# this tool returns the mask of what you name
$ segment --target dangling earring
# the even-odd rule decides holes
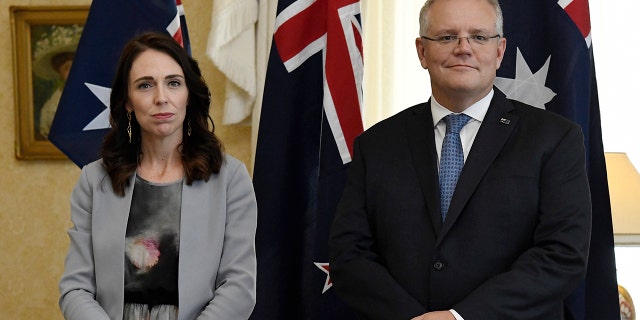
[[[191,136],[192,129],[191,124],[190,118],[189,118],[187,123],[188,127],[187,134],[189,136]]]
[[[130,110],[127,114],[128,122],[127,131],[129,139],[129,143],[132,143],[132,133],[131,120],[132,116]]]

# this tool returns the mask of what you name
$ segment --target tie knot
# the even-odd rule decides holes
[[[446,124],[446,132],[449,133],[459,134],[460,131],[466,124],[471,118],[471,117],[467,115],[462,113],[460,114],[452,114],[454,113],[447,115],[444,119],[444,120]]]

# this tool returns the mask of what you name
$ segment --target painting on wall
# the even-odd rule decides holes
[[[63,7],[11,7],[14,65],[14,81],[16,108],[16,156],[20,159],[66,159],[65,155],[54,146],[47,138],[67,76],[71,67],[76,49],[88,14],[88,6],[65,6]]]

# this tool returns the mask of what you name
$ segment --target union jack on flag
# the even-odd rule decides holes
[[[346,169],[351,159],[353,139],[364,130],[361,113],[363,67],[362,32],[359,1],[354,0],[279,0],[274,36],[265,83],[254,169],[254,185],[260,213],[256,241],[258,261],[258,283],[257,304],[251,319],[354,319],[353,314],[337,298],[331,288],[328,260],[328,237],[331,222],[346,179]]]
[[[318,52],[322,52],[324,81],[323,89],[324,95],[324,109],[344,163],[350,163],[353,139],[363,131],[361,111],[362,98],[363,54],[360,22],[358,18],[360,11],[359,1],[349,0],[297,0],[277,15],[274,39],[281,58],[288,72],[292,72]],[[324,16],[326,23],[322,21]]]

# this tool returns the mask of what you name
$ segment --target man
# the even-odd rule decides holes
[[[582,133],[577,125],[555,114],[508,99],[492,86],[507,45],[502,30],[502,14],[497,0],[427,0],[420,14],[420,37],[415,40],[420,64],[431,74],[432,97],[428,102],[414,106],[374,126],[356,139],[347,184],[333,224],[330,239],[331,278],[338,295],[364,319],[411,319],[418,320],[564,319],[563,301],[585,276],[591,224],[591,210]],[[453,122],[462,122],[457,136]]]

